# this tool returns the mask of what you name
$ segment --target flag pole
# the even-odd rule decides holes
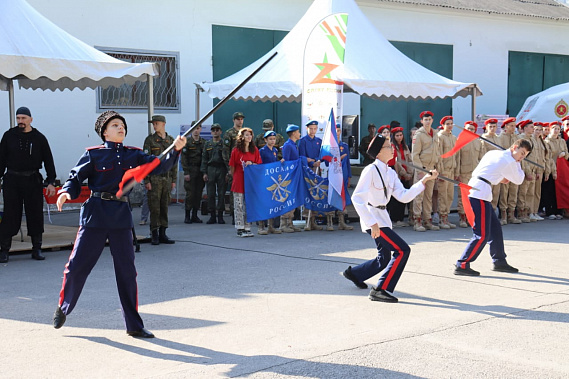
[[[405,165],[409,166],[419,171],[429,174],[431,173],[430,171],[412,164],[407,161],[405,161]],[[459,181],[454,180],[439,174],[438,178],[457,185],[463,185],[463,183]],[[470,187],[475,190],[479,190],[479,189],[475,187]]]

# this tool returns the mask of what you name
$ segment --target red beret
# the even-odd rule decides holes
[[[383,125],[378,129],[377,133],[380,134],[381,134],[381,133],[384,129],[388,129],[388,130],[390,129],[390,125]]]
[[[543,123],[541,122],[534,122],[534,126],[543,126]]]
[[[524,120],[520,121],[517,125],[518,128],[523,129],[526,125],[531,124],[533,124],[533,121],[528,119],[529,120]]]
[[[515,117],[511,117],[506,119],[502,122],[501,128],[504,128],[505,125],[513,122],[516,122],[516,118]]]
[[[439,125],[437,129],[442,130],[444,129],[444,126],[443,125]]]
[[[403,132],[404,128],[403,130],[403,127],[395,127],[391,129],[391,131],[392,133]]]
[[[451,116],[444,116],[440,121],[440,125],[442,125],[448,120],[453,120],[453,117]]]
[[[568,120],[569,120],[569,116],[566,116],[561,119],[562,122]]]
[[[491,119],[487,119],[484,123],[485,126],[489,124],[497,124],[498,122],[498,120],[494,118],[489,118]]]
[[[473,125],[477,128],[478,128],[478,124],[476,122],[472,121],[468,121],[464,123],[464,125],[465,127],[469,125]]]
[[[420,113],[420,117],[421,119],[425,117],[434,117],[434,114],[430,111],[424,111]]]
[[[554,127],[556,125],[561,126],[560,122],[556,121],[552,122],[550,122],[549,125],[549,127]]]

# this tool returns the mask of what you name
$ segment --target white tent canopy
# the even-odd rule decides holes
[[[82,42],[61,29],[43,16],[23,0],[1,0],[0,5],[0,88],[6,90],[8,81],[16,78],[21,88],[58,90],[79,88],[79,89],[114,86],[119,86],[124,83],[133,84],[138,80],[145,81],[148,75],[158,76],[158,67],[151,63],[133,64],[116,59]]]
[[[522,108],[517,116],[518,121],[529,119],[536,121],[545,122],[559,121],[563,117],[569,114],[569,83],[566,83],[557,85],[531,96],[526,99]]]
[[[331,14],[343,12],[348,14],[348,23],[344,74],[345,92],[352,92],[378,99],[417,99],[455,97],[473,95],[478,96],[482,94],[475,84],[457,82],[441,76],[423,67],[407,57],[384,38],[361,11],[354,0],[315,0],[303,17],[278,45],[254,63],[234,74],[216,82],[195,84],[200,87],[212,98],[222,98],[264,61],[275,51],[279,53],[269,64],[235,95],[234,99],[270,101],[300,101],[302,92],[303,58],[305,44],[310,32],[322,19]]]

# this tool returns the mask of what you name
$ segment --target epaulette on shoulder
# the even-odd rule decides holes
[[[125,144],[124,148],[128,149],[137,150],[141,150],[143,149],[135,146],[126,146]]]
[[[100,145],[93,146],[91,147],[87,147],[86,149],[87,151],[99,149],[106,147],[102,144]]]

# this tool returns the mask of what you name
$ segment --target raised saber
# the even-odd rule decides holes
[[[432,173],[428,170],[421,167],[416,166],[411,163],[407,161],[404,162],[400,161],[401,164],[404,164],[409,166],[419,171],[429,174],[431,174]],[[464,183],[449,178],[441,175],[439,174],[437,178],[440,179],[444,180],[451,183],[455,184],[459,186],[464,184]],[[479,190],[478,188],[469,186],[470,187],[475,190]]]
[[[505,150],[507,149],[503,147],[481,136],[478,136],[481,140],[501,150]],[[526,158],[524,158],[525,161],[538,167],[544,170],[545,170],[545,167],[537,163]],[[455,124],[454,126],[458,127],[460,129],[465,130],[465,128]]]

